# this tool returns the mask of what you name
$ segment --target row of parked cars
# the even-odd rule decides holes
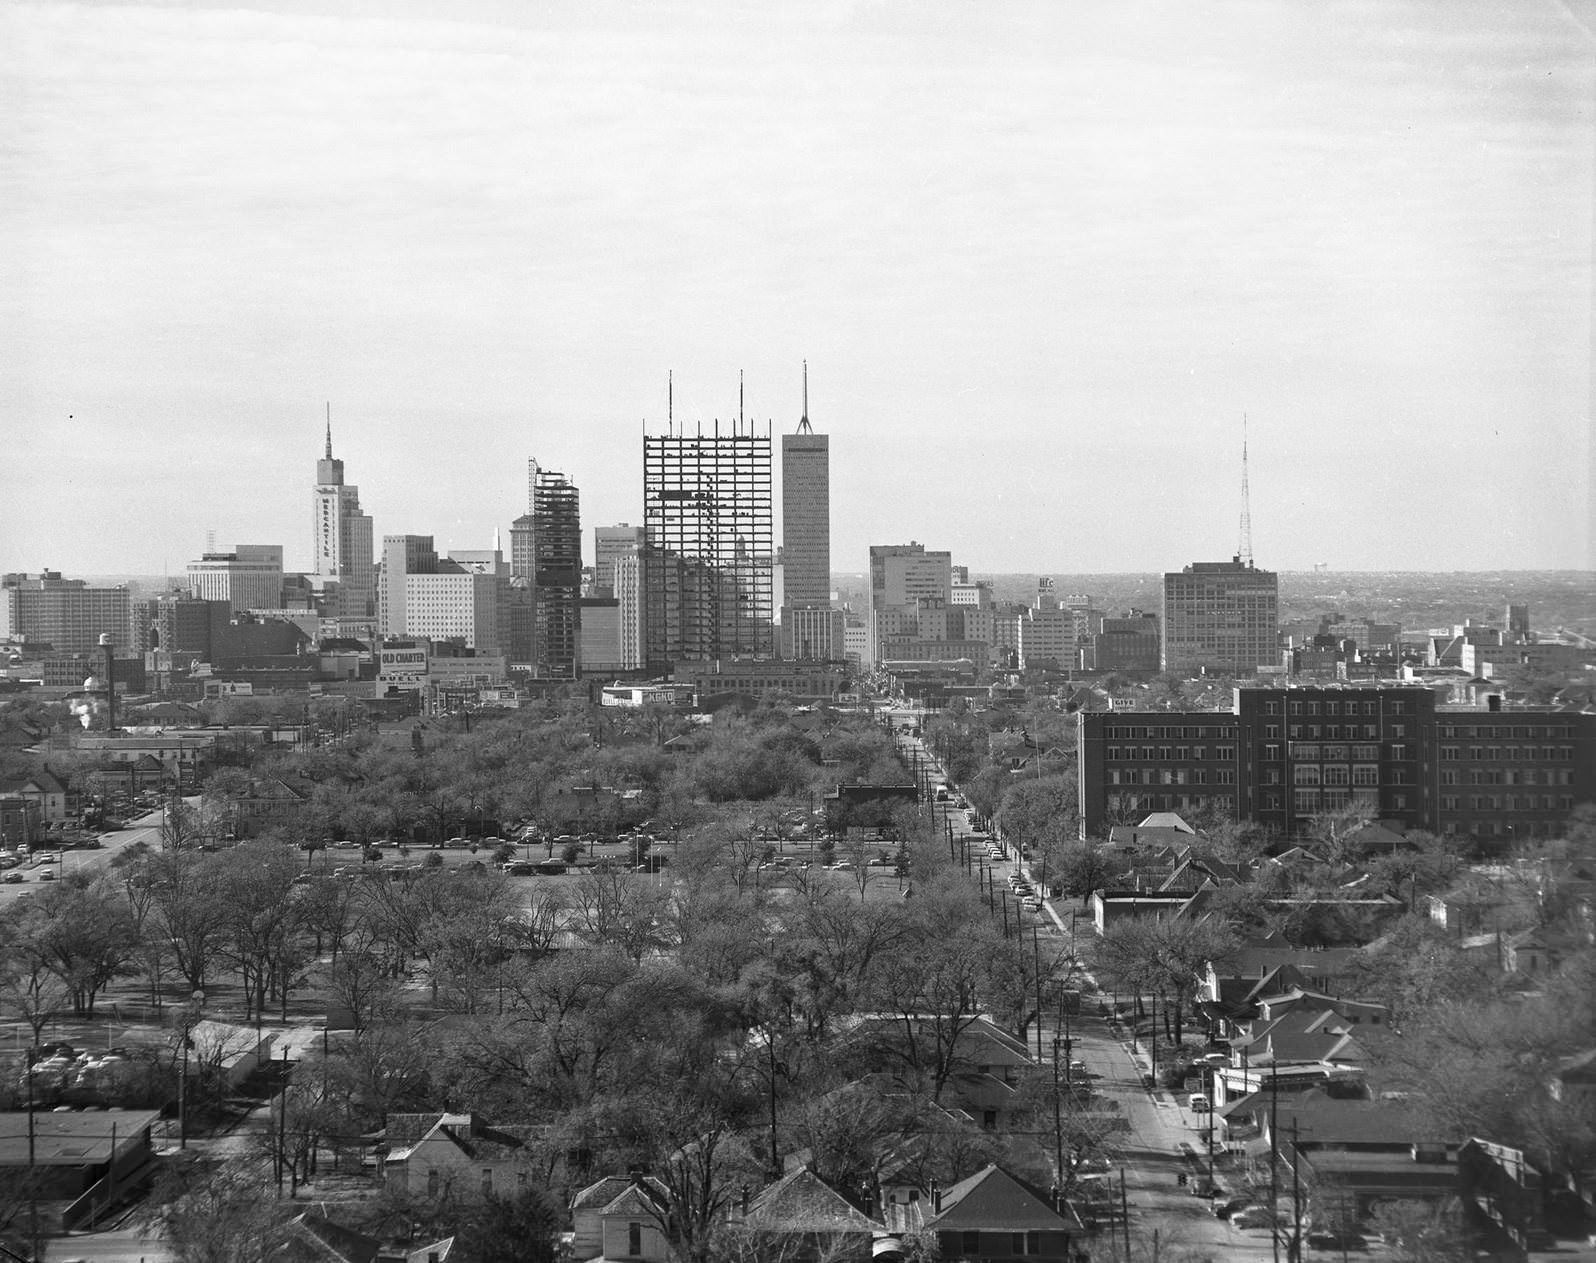
[[[1039,912],[1043,906],[1043,900],[1028,878],[1017,868],[1008,878],[1011,891],[1029,910]],[[995,843],[989,843],[987,849],[988,857],[994,861],[1001,861],[1007,859],[1007,854],[1001,846]]]

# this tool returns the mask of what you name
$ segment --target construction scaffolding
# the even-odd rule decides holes
[[[760,435],[752,424],[733,423],[729,434],[722,434],[717,421],[712,433],[644,435],[644,502],[646,537],[644,572],[647,659],[651,669],[667,669],[673,662],[773,656],[773,512],[772,445],[768,427]]]
[[[533,463],[531,480],[532,558],[535,611],[535,664],[539,677],[574,679],[578,671],[582,559],[579,490],[562,474],[539,468]]]

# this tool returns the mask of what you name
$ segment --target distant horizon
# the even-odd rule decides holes
[[[1336,569],[1318,570],[1282,569],[1259,564],[1257,569],[1282,575],[1575,575],[1583,576],[1596,573],[1583,567],[1518,568],[1428,570],[1400,568],[1345,570]],[[1147,577],[1179,572],[1177,567],[1165,570],[1094,570],[1028,569],[993,571],[969,569],[971,579],[1055,577]],[[64,579],[101,580],[121,579],[180,581],[186,579],[186,572],[163,573],[130,571],[71,573],[58,566],[4,572],[37,575],[46,569],[60,573]],[[834,569],[830,573],[833,578],[868,579],[868,570],[848,571]],[[285,574],[305,573],[285,566]],[[1592,593],[1592,602],[1596,606],[1596,593]],[[1220,558],[1194,560],[1228,560]]]
[[[442,552],[483,549],[524,510],[527,459],[570,477],[590,525],[642,520],[642,435],[745,417],[781,436],[806,416],[831,442],[832,558],[865,560],[871,540],[922,539],[979,573],[1068,572],[1071,556],[1125,574],[1237,551],[1246,447],[1253,554],[1286,574],[1324,563],[1367,574],[1417,552],[1443,571],[1596,569],[1591,410],[1596,138],[1591,9],[1556,0],[1342,0],[1332,5],[1165,1],[760,5],[741,0],[561,0],[533,5],[491,0],[242,0],[235,4],[0,4],[0,79],[10,127],[0,177],[0,414],[9,422],[0,480],[0,568],[169,574],[218,541],[279,540],[298,569],[312,556],[312,485],[326,425],[377,534],[429,534]]]

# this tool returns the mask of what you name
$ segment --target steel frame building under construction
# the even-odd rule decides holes
[[[644,437],[644,508],[647,537],[644,572],[647,659],[650,669],[662,669],[677,661],[702,661],[740,656],[771,657],[773,652],[773,511],[772,444],[768,427],[759,435],[752,424],[734,423],[725,435],[716,421],[713,433],[674,433]]]
[[[532,550],[535,634],[535,660],[538,676],[574,679],[578,673],[582,558],[579,491],[564,474],[543,469],[534,461],[529,462],[529,506],[533,529]]]

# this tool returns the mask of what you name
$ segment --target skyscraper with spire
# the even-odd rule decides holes
[[[334,457],[329,413],[323,457],[317,463],[316,483],[313,495],[313,564],[311,576],[314,587],[323,595],[323,616],[359,620],[373,617],[375,591],[372,519],[361,511],[358,487],[344,484],[344,462]]]
[[[844,655],[841,613],[832,618],[830,591],[829,435],[814,433],[808,413],[807,362],[803,371],[803,409],[796,432],[782,435],[782,556],[783,562],[782,657],[809,659],[841,659]]]

